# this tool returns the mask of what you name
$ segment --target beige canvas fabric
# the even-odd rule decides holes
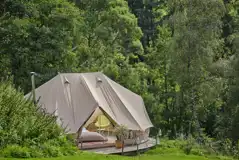
[[[69,133],[75,133],[86,121],[94,112],[99,107],[118,125],[122,124],[126,125],[129,129],[134,130],[139,130],[144,131],[149,128],[153,126],[146,111],[144,103],[142,98],[138,95],[123,87],[112,80],[100,72],[95,72],[93,73],[68,73],[60,74],[55,77],[46,83],[36,89],[36,99],[39,99],[39,104],[44,108],[50,113],[56,113],[59,118],[62,122],[64,127],[68,127]],[[30,97],[30,92],[27,96],[25,97]]]

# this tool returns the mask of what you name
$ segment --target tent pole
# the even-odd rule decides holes
[[[80,136],[82,131],[83,125],[82,125],[77,132],[76,143],[77,147],[78,147],[80,140]],[[81,145],[81,147],[82,147],[82,146]]]
[[[140,144],[139,140],[140,142],[138,135],[136,139],[137,149],[137,155],[139,155],[139,142]]]
[[[35,90],[35,72],[31,72],[31,76],[32,88],[32,89],[33,102],[35,105],[36,101]]]
[[[137,155],[139,155],[139,145],[137,141]]]
[[[84,148],[83,147],[83,142],[81,138],[81,148],[80,149]]]

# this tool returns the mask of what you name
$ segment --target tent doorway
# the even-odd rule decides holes
[[[107,113],[105,113],[101,107],[97,107],[91,116],[86,123],[82,126],[87,130],[93,132],[97,132],[103,135],[108,136],[113,134],[114,127],[117,125],[110,117]]]

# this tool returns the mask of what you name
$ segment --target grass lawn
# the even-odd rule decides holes
[[[144,154],[143,154],[139,156],[131,157],[121,156],[103,155],[95,154],[84,152],[82,152],[75,156],[66,157],[52,158],[43,158],[27,159],[30,160],[221,160],[229,160],[229,158],[217,157],[207,157],[191,155],[186,155],[182,153],[155,154],[154,155]],[[5,158],[3,159],[6,160],[19,160],[21,159]]]
[[[186,155],[184,151],[181,146],[184,141],[166,140],[162,140],[160,145],[154,149],[152,149],[145,153],[138,156],[133,156],[129,157],[129,156],[108,155],[104,155],[92,153],[90,152],[80,151],[77,155],[73,156],[66,157],[52,158],[37,158],[27,159],[30,160],[233,160],[232,158],[219,156],[211,156],[215,154],[207,154],[207,152],[203,152],[206,150],[203,148],[199,148],[195,147],[191,150],[190,155]],[[21,159],[7,158],[0,158],[0,160],[19,160]]]

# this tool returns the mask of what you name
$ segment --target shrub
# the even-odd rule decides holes
[[[170,140],[162,139],[159,145],[154,149],[147,152],[147,154],[153,155],[156,154],[175,154],[182,153],[196,155],[202,156],[211,155],[211,152],[213,151],[208,150],[208,148],[203,145],[201,145],[197,144],[193,137],[190,137],[186,140],[180,139],[174,140]]]
[[[72,155],[76,154],[78,151],[78,149],[75,145],[74,147],[74,143],[73,141],[69,141],[67,137],[68,136],[61,136],[56,139],[50,140],[46,143],[44,144],[47,146],[54,146],[58,148],[58,149],[61,153],[61,154],[65,156]],[[55,152],[50,150],[52,149],[54,150],[57,148],[50,148],[46,147],[44,148],[51,152]]]
[[[78,154],[76,153],[79,152],[77,147],[73,146],[68,146],[70,147],[61,147],[60,149],[63,155],[66,156]]]
[[[35,146],[30,146],[29,151],[30,149],[30,154],[32,158],[40,158],[45,157],[44,153],[43,152],[39,147]]]
[[[157,148],[154,149],[147,152],[147,154],[153,155],[154,154],[161,154],[180,153],[182,152],[181,148],[185,143],[185,141],[181,140],[170,140],[162,139],[160,143]]]
[[[191,153],[191,151],[193,148],[195,144],[195,141],[193,137],[191,136],[190,135],[186,141],[186,143],[183,147],[183,150],[186,155],[187,153],[187,155]]]
[[[69,140],[66,136],[63,129],[60,128],[57,124],[55,116],[47,113],[46,111],[35,105],[24,97],[23,93],[15,89],[10,82],[0,82],[0,138],[0,148],[2,148],[1,156],[6,157],[27,158],[32,157],[56,157],[58,156],[75,154],[77,150],[71,140]]]
[[[62,154],[60,148],[55,146],[53,146],[47,143],[46,143],[42,146],[42,150],[46,158],[47,157],[59,157],[64,155]]]
[[[10,145],[6,147],[1,151],[1,155],[4,157],[11,158],[11,157],[26,158],[30,158],[31,156],[29,149],[27,147],[23,147],[16,145]]]
[[[205,151],[203,149],[199,148],[192,148],[189,153],[193,154],[191,155],[204,156],[205,154],[204,155]]]
[[[185,140],[161,140],[160,144],[159,145],[160,147],[167,148],[180,148],[185,144],[186,144]]]

